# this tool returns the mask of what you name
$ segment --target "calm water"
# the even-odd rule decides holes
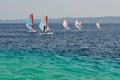
[[[36,33],[30,33],[24,24],[0,24],[0,80],[18,80],[16,79],[23,80],[75,80],[119,80],[120,78],[120,24],[103,24],[104,28],[103,30],[97,30],[95,26],[95,24],[84,24],[84,30],[80,31],[75,30],[74,25],[75,24],[71,24],[72,30],[65,32],[61,24],[50,24],[51,27],[54,34],[46,34],[48,35],[38,34],[42,32],[38,29],[38,24],[35,25]]]

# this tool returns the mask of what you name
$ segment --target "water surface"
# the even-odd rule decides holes
[[[37,80],[35,79],[42,80],[94,80],[119,80],[120,78],[120,24],[103,24],[103,27],[104,26],[102,30],[97,30],[95,26],[95,24],[84,24],[84,29],[80,31],[78,31],[74,28],[74,24],[71,24],[72,30],[68,31],[64,31],[64,30],[61,24],[50,24],[51,27],[54,34],[50,35],[44,35],[38,34],[42,32],[38,29],[38,24],[35,25],[36,33],[30,33],[24,24],[0,24],[0,79],[7,80],[21,79],[22,77],[22,80]]]

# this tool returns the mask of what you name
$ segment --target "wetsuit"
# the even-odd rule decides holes
[[[43,32],[47,31],[46,30],[46,27],[44,26]]]

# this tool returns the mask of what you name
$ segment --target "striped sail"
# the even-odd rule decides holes
[[[44,17],[41,21],[39,25],[39,28],[44,32],[46,32],[50,29],[48,23],[48,16],[44,16]]]
[[[34,23],[33,14],[30,14],[30,15],[27,20],[26,25],[28,29],[32,30],[34,27]]]

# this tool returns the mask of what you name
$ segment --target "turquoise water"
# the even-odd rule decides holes
[[[85,28],[81,31],[77,31],[73,29],[73,30],[65,32],[60,24],[51,24],[51,26],[54,26],[52,30],[54,34],[52,35],[39,35],[40,30],[35,33],[31,33],[27,31],[25,25],[23,24],[0,24],[0,80],[119,80],[120,78],[120,29],[119,24],[103,24],[104,28],[104,29],[100,31],[96,29],[94,24],[84,24]],[[38,30],[37,27],[36,30]]]
[[[10,80],[17,79],[30,80],[37,80],[35,79],[44,80],[82,80],[119,80],[120,78],[120,59],[118,58],[112,58],[114,59],[109,58],[105,58],[101,56],[87,55],[83,55],[81,56],[77,54],[74,54],[74,56],[70,54],[66,55],[65,54],[61,55],[62,54],[56,54],[56,52],[52,51],[14,51],[6,51],[6,53],[2,53],[2,50],[0,53],[2,54],[0,57],[0,79],[12,79]]]

